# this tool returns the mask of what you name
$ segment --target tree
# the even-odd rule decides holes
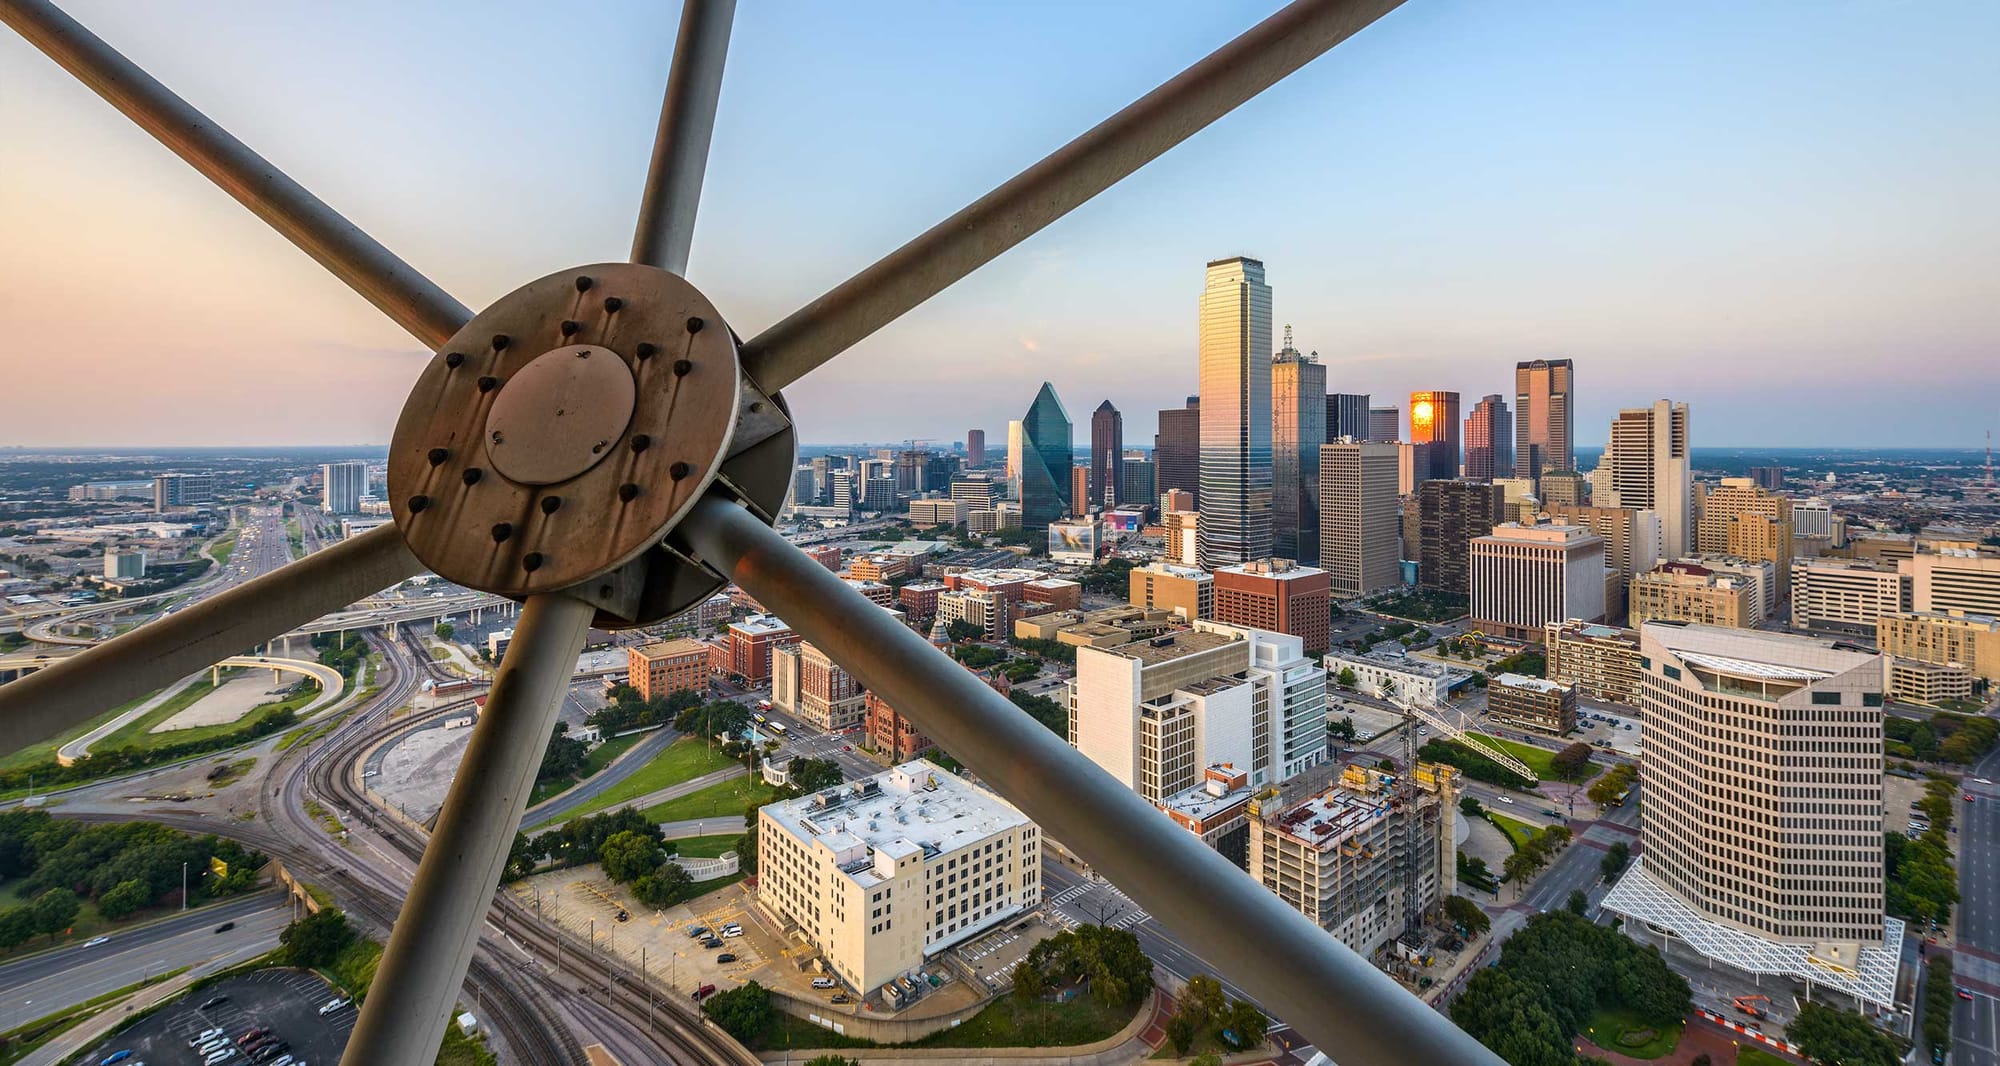
[[[155,896],[144,880],[130,879],[119,882],[109,890],[100,895],[97,902],[99,911],[103,916],[114,921],[123,919],[149,904]]]
[[[962,620],[953,620],[946,625],[947,638],[954,643],[976,640],[983,638],[986,634],[982,628],[972,623]]]
[[[801,794],[813,793],[840,785],[844,780],[844,776],[838,764],[834,760],[798,757],[791,760],[789,766],[790,786]]]
[[[1357,683],[1357,676],[1351,667],[1343,667],[1336,676],[1336,681],[1340,688],[1350,691],[1354,689]]]
[[[1461,812],[1468,817],[1479,818],[1485,809],[1475,797],[1469,795],[1461,798],[1459,805]]]
[[[442,640],[448,641],[452,639],[455,634],[455,627],[451,622],[441,620],[436,624],[435,629],[436,636]]]
[[[52,940],[71,926],[80,910],[82,900],[69,888],[55,887],[42,893],[29,905],[34,923],[34,931],[49,936]]]
[[[738,988],[716,994],[703,1004],[703,1011],[714,1022],[740,1041],[748,1041],[764,1031],[773,1021],[773,1012],[768,989],[753,980]]]
[[[1580,777],[1590,762],[1592,751],[1590,745],[1582,742],[1576,742],[1565,747],[1552,757],[1551,764],[1563,781],[1571,781]]]
[[[1176,1056],[1185,1057],[1199,1035],[1202,1027],[1188,1010],[1184,1009],[1178,1011],[1169,1018],[1165,1027],[1168,1040],[1174,1046]]]
[[[1255,1047],[1263,1043],[1268,1027],[1268,1020],[1262,1009],[1249,1000],[1239,999],[1232,1002],[1223,1018],[1225,1028],[1234,1033],[1236,1046],[1243,1048]]]
[[[1339,722],[1330,722],[1327,727],[1328,734],[1339,738],[1350,743],[1356,740],[1358,735],[1351,716],[1344,716]]]
[[[280,941],[288,964],[303,968],[318,968],[331,965],[357,936],[340,910],[328,907],[290,923],[280,934]]]
[[[1012,969],[1013,993],[1018,1000],[1024,1003],[1033,1003],[1039,1001],[1047,992],[1049,985],[1047,976],[1041,968],[1024,958]]]
[[[1181,996],[1182,1010],[1197,1010],[1201,1027],[1221,1019],[1225,1010],[1226,996],[1219,981],[1207,974],[1195,974],[1189,978]]]
[[[662,862],[653,872],[639,877],[633,882],[632,889],[635,898],[644,905],[658,909],[663,909],[690,897],[695,883],[691,874],[676,862]]]
[[[622,884],[633,882],[659,868],[666,855],[658,839],[629,830],[615,833],[604,840],[598,851],[598,858],[608,878]]]
[[[1607,881],[1615,881],[1630,860],[1630,846],[1623,840],[1612,843],[1600,861],[1601,872]]]
[[[854,1059],[835,1054],[823,1054],[805,1061],[804,1066],[861,1066],[859,1059]]]
[[[1572,890],[1569,894],[1565,903],[1565,909],[1581,918],[1587,916],[1588,904],[1588,898],[1582,890]]]
[[[1798,1018],[1787,1029],[1788,1039],[1799,1047],[1804,1056],[1817,1062],[1842,1066],[1894,1066],[1901,1061],[1901,1052],[1894,1038],[1878,1029],[1859,1013],[1837,1009],[1818,1002],[1808,1002],[1802,1005]]]
[[[551,739],[537,773],[536,782],[541,782],[571,778],[581,770],[587,758],[587,745],[582,741],[567,736],[568,726],[567,722],[557,721],[553,727]]]
[[[1488,930],[1491,924],[1491,918],[1469,898],[1453,895],[1446,898],[1443,905],[1446,917],[1469,935],[1476,936]]]

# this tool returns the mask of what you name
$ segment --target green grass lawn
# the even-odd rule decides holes
[[[75,727],[36,744],[32,744],[0,757],[0,771],[19,769],[54,760],[56,751],[63,745],[67,743],[140,704],[155,694],[149,694],[99,715]]]
[[[532,806],[562,793],[602,771],[611,761],[628,750],[642,738],[645,734],[631,734],[608,740],[589,752],[578,776],[574,778],[564,778],[538,783],[531,793],[528,805]]]
[[[207,740],[244,730],[266,718],[288,709],[297,712],[318,697],[320,691],[317,681],[311,681],[304,690],[283,699],[262,704],[232,722],[152,733],[153,726],[166,720],[212,690],[205,679],[108,736],[92,750],[130,749],[142,751],[185,742]]]
[[[950,1048],[1071,1046],[1094,1042],[1114,1035],[1133,1018],[1134,1007],[1104,1007],[1085,994],[1065,1003],[1021,1004],[1014,996],[1003,996],[960,1025],[914,1042],[911,1047]]]
[[[775,789],[756,777],[744,776],[717,783],[685,796],[646,808],[642,812],[648,819],[663,822],[741,815],[753,807],[759,807],[777,799]]]
[[[1735,1061],[1736,1066],[1794,1066],[1789,1061],[1757,1048],[1745,1047],[1739,1049]]]
[[[684,856],[713,858],[735,849],[741,836],[732,834],[685,838],[673,841],[677,848],[677,853]]]
[[[1479,740],[1488,745],[1495,747],[1519,760],[1535,772],[1544,781],[1562,781],[1553,766],[1554,752],[1535,746],[1482,735]],[[1577,783],[1587,782],[1599,774],[1604,767],[1595,762],[1587,763]]]
[[[217,564],[226,564],[232,555],[237,543],[238,535],[237,531],[231,531],[216,540],[208,550],[209,556],[214,559]]]
[[[719,750],[711,751],[707,742],[694,738],[683,738],[671,744],[648,763],[583,806],[569,813],[566,818],[580,817],[732,765],[734,761],[722,755]]]
[[[1488,819],[1506,834],[1514,850],[1519,850],[1524,847],[1542,831],[1527,824],[1494,811],[1489,808],[1487,814]]]
[[[1664,1027],[1649,1023],[1624,1010],[1600,1010],[1591,1020],[1584,1035],[1601,1048],[1638,1059],[1656,1059],[1671,1053],[1678,1044],[1683,1026],[1679,1021]]]

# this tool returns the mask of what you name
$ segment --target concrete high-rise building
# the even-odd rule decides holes
[[[1642,854],[1602,904],[1628,919],[1626,929],[1664,929],[1686,947],[1740,971],[1784,975],[1834,989],[1881,1009],[1894,1008],[1904,924],[1884,913],[1884,657],[1831,640],[1693,625],[1651,623],[1641,629],[1644,804],[1640,810]]]
[[[1270,555],[1272,478],[1271,289],[1265,284],[1263,263],[1243,256],[1209,262],[1199,316],[1199,375],[1201,399],[1200,508],[1202,518],[1198,532],[1202,565],[1214,567],[1265,557]]]
[[[1608,444],[1594,480],[1593,504],[1654,511],[1660,518],[1663,554],[1667,559],[1689,555],[1694,543],[1693,496],[1689,444],[1689,412],[1686,404],[1660,399],[1648,408],[1622,409],[1612,422]]]
[[[953,479],[950,488],[951,499],[961,504],[962,510],[989,509],[998,501],[1000,486],[984,475],[971,475]]]
[[[1128,574],[1128,602],[1135,606],[1166,610],[1189,622],[1215,618],[1215,577],[1211,572],[1194,567],[1166,562],[1156,562],[1131,569]]]
[[[966,463],[968,468],[975,469],[983,467],[986,461],[985,448],[986,442],[984,429],[973,429],[967,431],[966,446]]]
[[[107,545],[103,552],[103,578],[114,581],[137,581],[145,576],[148,558],[147,552],[140,550],[122,550],[115,546]]]
[[[153,481],[154,510],[161,512],[182,509],[198,509],[214,503],[215,481],[213,473],[191,474],[171,473],[156,476]]]
[[[1544,471],[1538,487],[1539,496],[1546,505],[1579,506],[1588,502],[1588,483],[1582,475],[1572,471]],[[1517,468],[1519,462],[1517,453]]]
[[[1631,578],[1629,589],[1629,623],[1635,629],[1650,621],[1688,622],[1730,628],[1754,627],[1759,611],[1755,589],[1738,575],[1718,572],[1691,560],[1669,561]]]
[[[1411,496],[1422,482],[1430,479],[1430,445],[1425,443],[1395,442],[1398,465],[1398,492],[1400,496]]]
[[[1129,498],[1122,499],[1120,503],[1139,505],[1154,509],[1159,504],[1156,480],[1156,467],[1153,461],[1139,454],[1128,452],[1121,460],[1123,475],[1123,491]]]
[[[1911,610],[1914,602],[1911,576],[1895,564],[1834,558],[1801,559],[1790,570],[1791,625],[1794,629],[1874,634],[1880,617]]]
[[[1188,510],[1169,510],[1163,512],[1162,521],[1165,531],[1166,561],[1186,567],[1199,566],[1198,542],[1199,512]]]
[[[800,639],[782,620],[770,615],[753,615],[743,620],[731,623],[726,630],[727,657],[731,672],[752,684],[770,678],[772,650],[797,643]]]
[[[1318,561],[1319,512],[1321,500],[1318,472],[1319,452],[1326,440],[1325,368],[1313,355],[1302,355],[1292,345],[1289,325],[1285,345],[1272,360],[1272,554],[1312,564]]]
[[[1759,487],[1772,492],[1782,491],[1784,482],[1784,468],[1775,464],[1749,467],[1750,479]]]
[[[1488,688],[1488,714],[1496,720],[1545,733],[1555,737],[1562,737],[1575,730],[1577,722],[1575,686],[1557,681],[1504,672],[1495,677]]]
[[[865,713],[865,690],[848,672],[810,642],[775,648],[772,654],[771,698],[774,705],[826,732],[840,731],[860,725]]]
[[[1464,474],[1468,479],[1489,481],[1512,476],[1514,471],[1513,451],[1515,444],[1513,418],[1503,397],[1497,393],[1481,397],[1466,420],[1464,434]]]
[[[1215,620],[1229,624],[1300,637],[1305,654],[1316,655],[1327,651],[1330,622],[1329,578],[1325,571],[1283,559],[1265,559],[1218,569],[1214,571]]]
[[[1503,524],[1471,540],[1469,547],[1470,614],[1473,627],[1491,635],[1514,640],[1541,641],[1547,624],[1571,620],[1604,621],[1606,573],[1603,540],[1576,526]]]
[[[1637,703],[1641,665],[1638,634],[1634,631],[1613,626],[1567,620],[1545,626],[1544,645],[1547,678],[1577,687],[1578,691],[1594,698],[1631,705]]]
[[[1071,512],[1073,445],[1072,424],[1050,383],[1044,382],[1029,410],[1020,422],[1022,431],[1018,476],[1023,528],[1039,531]]]
[[[1470,564],[1472,540],[1489,535],[1504,519],[1504,492],[1500,486],[1457,479],[1423,481],[1417,488],[1419,519],[1419,584],[1421,588],[1463,596],[1470,593]]]
[[[1086,466],[1076,466],[1071,468],[1070,513],[1077,518],[1087,517],[1093,502],[1091,495],[1090,469]]]
[[[322,485],[321,508],[328,514],[359,514],[361,498],[369,493],[369,476],[367,463],[363,461],[343,461],[321,465]]]
[[[1018,502],[1021,497],[1021,474],[1024,464],[1024,454],[1028,446],[1024,423],[1019,420],[1009,421],[1005,470],[1005,480],[1009,496]]]
[[[1160,505],[1162,512],[1181,511],[1193,511],[1195,507],[1193,494],[1185,490],[1162,488],[1160,492]]]
[[[861,499],[858,506],[864,510],[879,513],[886,513],[894,509],[897,495],[896,480],[893,476],[868,477],[861,486]]]
[[[879,988],[925,966],[938,952],[1011,922],[1041,902],[1041,837],[1037,826],[1002,799],[924,760],[915,760],[860,781],[762,807],[758,814],[758,902],[794,927],[798,936],[819,951],[833,977],[856,999],[868,998]]]
[[[2000,620],[1990,616],[1959,612],[1906,611],[1881,615],[1878,619],[1876,639],[1881,651],[1899,660],[1960,666],[1972,676],[1989,682],[2000,681]]]
[[[1200,397],[1189,396],[1183,408],[1162,410],[1158,414],[1158,431],[1155,437],[1154,459],[1156,466],[1156,488],[1161,495],[1174,490],[1186,491],[1193,499],[1190,510],[1199,504],[1201,436]]]
[[[1607,507],[1587,505],[1561,505],[1544,503],[1543,511],[1552,521],[1586,528],[1606,541],[1607,564],[1627,579],[1651,569],[1662,560],[1661,534],[1657,515],[1650,511],[1641,511],[1623,507]],[[1543,484],[1548,485],[1557,479],[1545,476]]]
[[[1398,441],[1402,439],[1401,426],[1401,408],[1394,406],[1371,406],[1369,412],[1367,439],[1373,441]]]
[[[1701,554],[1726,554],[1772,562],[1777,567],[1780,587],[1788,587],[1793,553],[1792,500],[1758,486],[1750,478],[1725,478],[1716,488],[1701,484],[1695,485],[1695,551]]]
[[[1517,364],[1514,436],[1514,476],[1538,481],[1546,472],[1574,470],[1574,444],[1573,365],[1569,359],[1525,361]]]
[[[1396,586],[1401,581],[1395,444],[1357,441],[1348,438],[1323,446],[1320,459],[1321,503],[1320,566],[1328,573],[1330,594],[1338,599],[1352,599]]]
[[[1069,688],[1071,745],[1154,804],[1200,783],[1205,767],[1226,763],[1248,770],[1253,785],[1275,784],[1325,760],[1326,673],[1304,655],[1299,637],[1204,621],[1188,631],[1175,631],[1112,648],[1079,646],[1075,678]]]
[[[1130,501],[1124,482],[1123,456],[1124,452],[1122,415],[1107,398],[1093,413],[1091,423],[1091,445],[1088,492],[1090,500],[1106,510]]]
[[[1371,395],[1365,394],[1329,393],[1326,398],[1326,440],[1331,442],[1346,436],[1358,441],[1373,439],[1370,412]]]
[[[1912,604],[1919,611],[1955,611],[2000,617],[2000,554],[1953,547],[1944,551],[1915,553],[1903,566],[1911,578]]]
[[[1460,477],[1460,401],[1458,393],[1443,391],[1412,392],[1410,399],[1410,440],[1415,443],[1430,444],[1430,478],[1447,479]]]

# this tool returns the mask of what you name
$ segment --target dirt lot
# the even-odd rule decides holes
[[[708,983],[727,989],[754,977],[767,959],[781,958],[784,946],[750,903],[740,882],[661,912],[641,906],[625,889],[604,877],[596,864],[542,874],[508,885],[507,890],[531,909],[539,906],[543,920],[557,923],[581,939],[595,942],[597,951],[615,955],[682,989],[691,990]],[[732,920],[743,924],[745,935],[724,940],[721,948],[707,949],[687,932],[698,925],[712,930]],[[716,960],[723,954],[734,954],[737,960],[726,964]],[[629,915],[625,923],[615,920],[621,908]]]

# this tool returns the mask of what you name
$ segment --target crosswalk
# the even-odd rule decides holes
[[[1071,902],[1087,893],[1093,887],[1089,885],[1078,885],[1065,890],[1053,897],[1048,902],[1052,905],[1059,906]]]

